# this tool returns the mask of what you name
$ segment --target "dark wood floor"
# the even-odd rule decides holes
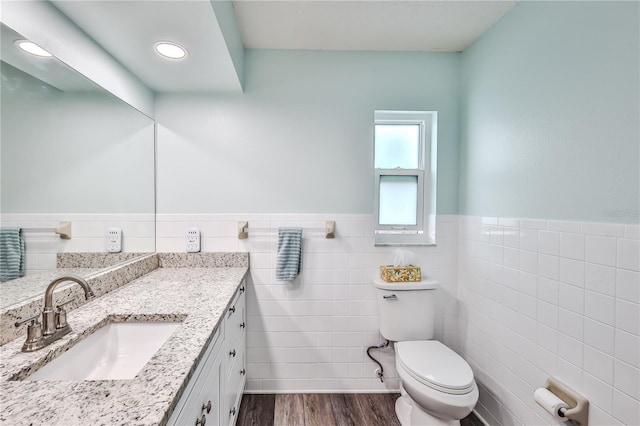
[[[400,394],[378,393],[364,393],[359,394],[247,394],[243,396],[238,419],[237,426],[388,426],[400,426],[395,413],[395,402]],[[461,421],[461,426],[485,426],[472,414]]]

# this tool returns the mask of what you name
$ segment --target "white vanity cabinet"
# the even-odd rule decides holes
[[[217,331],[169,420],[167,425],[192,426],[217,425],[235,425],[244,388],[246,375],[245,366],[246,341],[245,334],[246,325],[245,320],[245,281],[243,280],[229,308],[224,314]]]

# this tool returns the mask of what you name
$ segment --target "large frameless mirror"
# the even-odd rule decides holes
[[[1,81],[0,113],[1,127],[0,140],[1,180],[0,219],[3,230],[20,228],[25,245],[23,263],[24,277],[0,283],[0,309],[41,294],[50,277],[70,270],[85,276],[143,253],[155,252],[154,124],[153,120],[53,57],[40,56],[21,50],[18,44],[24,37],[2,24],[0,59]],[[106,236],[110,227],[122,230],[122,253],[106,253]],[[71,239],[63,239],[51,230],[64,221],[71,222]],[[64,260],[65,253],[74,255]]]

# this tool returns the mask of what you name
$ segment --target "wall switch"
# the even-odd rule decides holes
[[[115,227],[111,227],[107,229],[106,246],[107,252],[112,253],[122,252],[122,232],[120,228]]]
[[[198,228],[194,227],[189,227],[187,232],[186,241],[186,251],[191,253],[200,252],[200,232]]]

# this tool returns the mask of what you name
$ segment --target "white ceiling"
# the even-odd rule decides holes
[[[127,0],[95,1],[49,0],[93,39],[155,92],[221,91],[242,90],[234,74],[232,62],[212,8],[209,1],[131,1]],[[187,47],[188,55],[184,61],[165,60],[154,52],[154,43],[162,40],[170,40]]]
[[[375,1],[367,0],[345,1],[314,1],[310,0],[294,1],[234,0],[234,6],[246,48],[271,49],[367,50],[372,51],[463,51],[508,11],[517,1],[469,1],[397,0]]]
[[[463,51],[506,13],[518,0],[469,1],[447,0],[354,0],[296,0],[282,1],[260,0],[234,0],[233,5],[245,48],[274,49],[367,50],[388,51]],[[122,0],[92,1],[50,0],[56,7],[155,92],[199,91],[241,91],[225,41],[209,0]],[[153,52],[153,43],[159,40],[171,40],[182,44],[190,51],[185,61],[166,61]]]

